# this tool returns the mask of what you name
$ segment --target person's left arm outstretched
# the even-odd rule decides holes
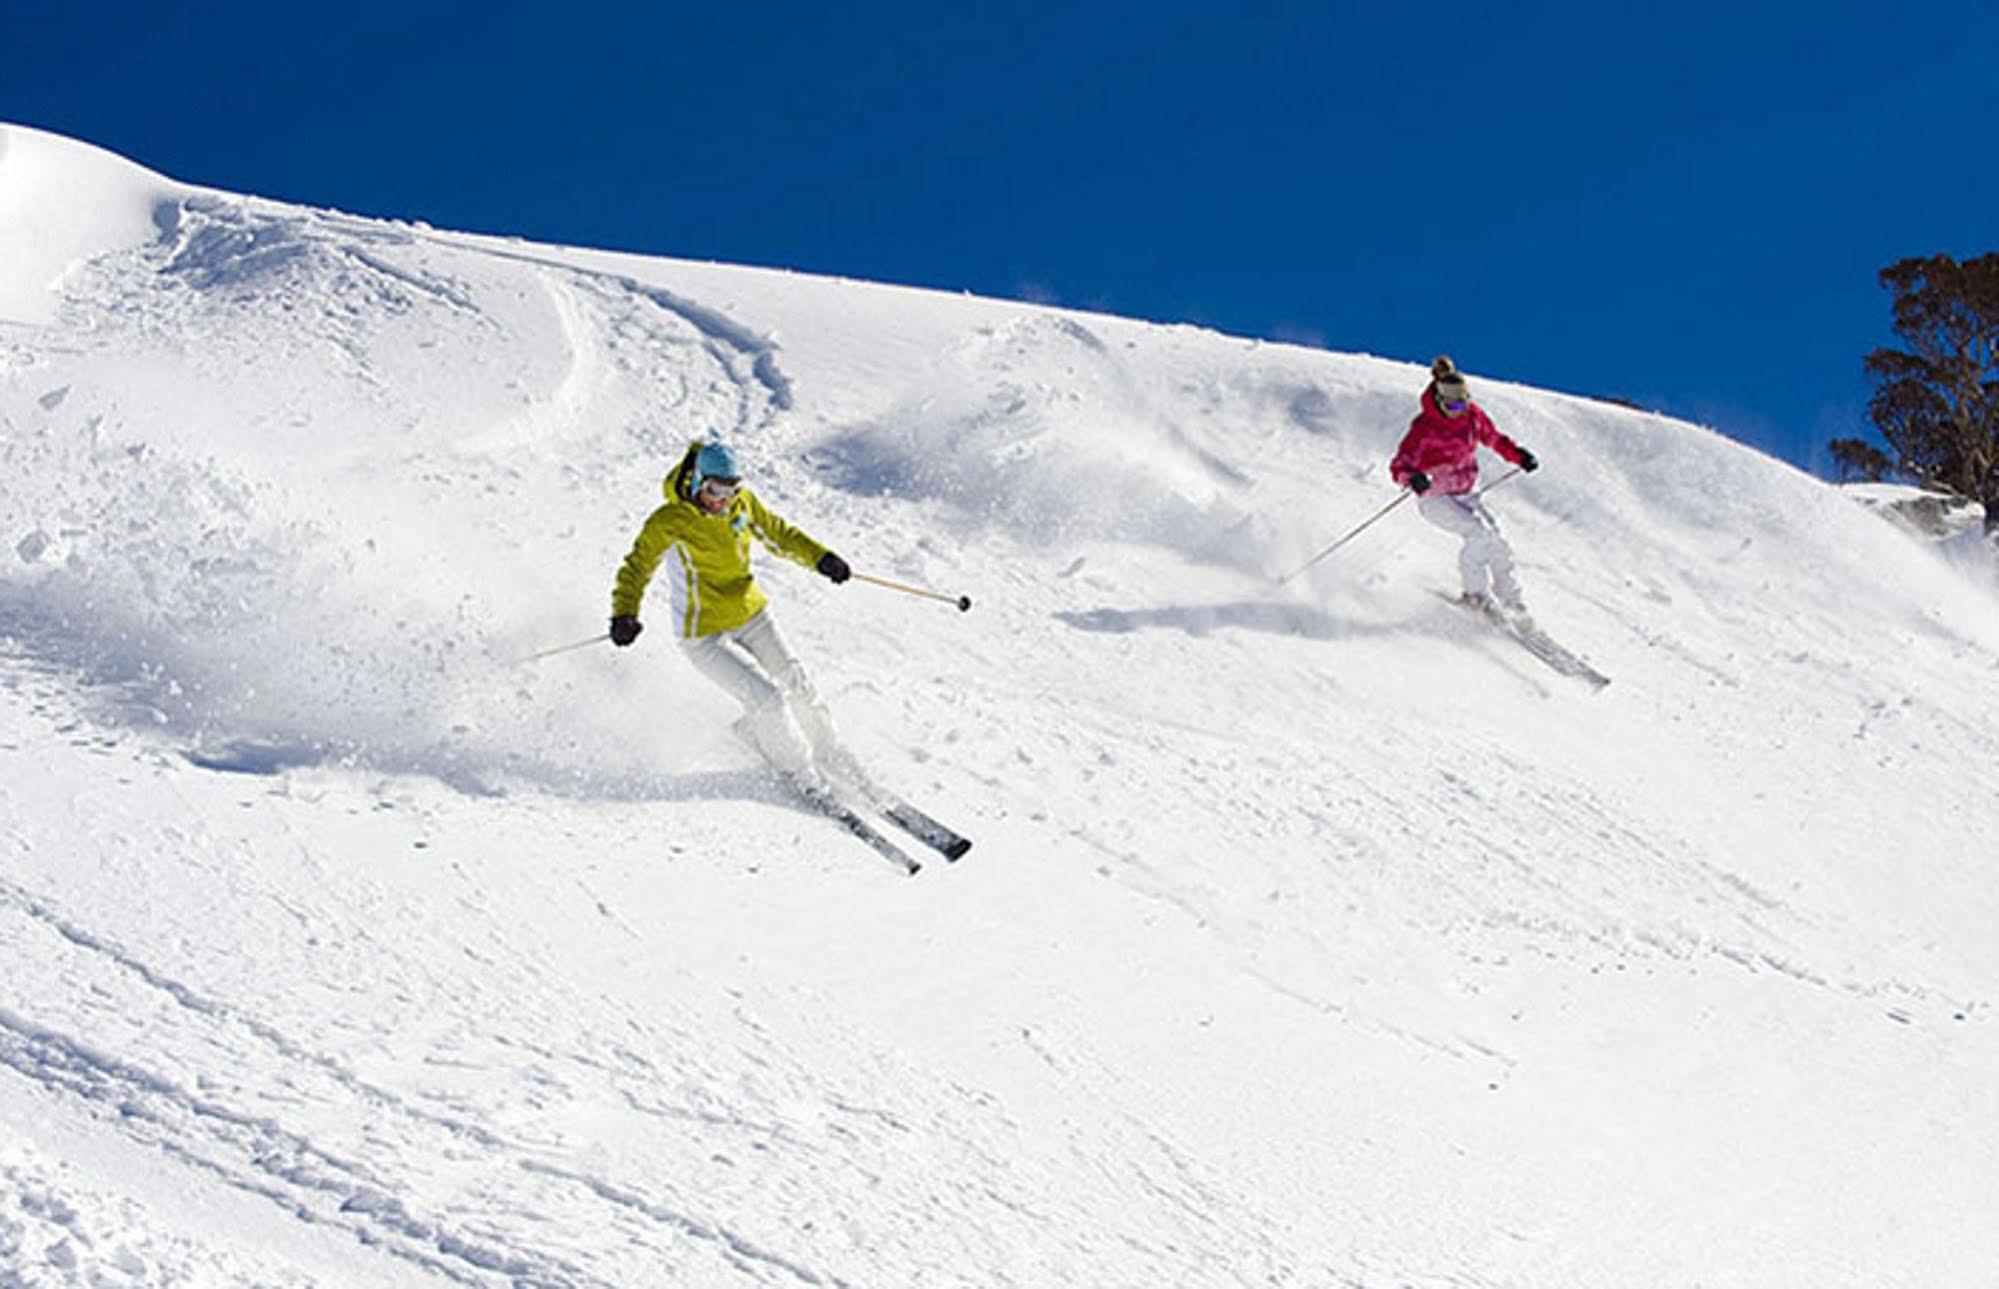
[[[813,569],[837,584],[847,581],[852,571],[843,559],[825,546],[775,513],[754,494],[745,491],[745,500],[751,530],[764,545],[783,558]]]
[[[1473,428],[1478,441],[1494,451],[1504,459],[1531,473],[1538,468],[1538,461],[1534,454],[1503,433],[1483,410],[1473,405]]]

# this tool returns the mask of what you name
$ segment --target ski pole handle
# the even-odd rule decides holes
[[[913,596],[955,604],[960,611],[969,611],[971,604],[970,596],[952,596],[888,580],[855,571],[851,576],[855,579]]]
[[[537,661],[557,655],[582,649],[595,644],[607,641],[612,637],[606,632],[592,638],[549,649],[517,659],[516,665]]]

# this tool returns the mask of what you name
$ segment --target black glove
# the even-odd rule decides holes
[[[1532,452],[1522,448],[1519,464],[1525,472],[1532,472],[1538,469],[1538,460]]]
[[[617,615],[610,619],[610,638],[614,645],[621,647],[627,646],[634,642],[643,629],[641,622],[635,616],[625,615]]]
[[[828,551],[817,560],[816,571],[837,584],[846,582],[851,576],[850,566],[834,552]]]
[[[1425,493],[1431,487],[1431,481],[1428,475],[1420,471],[1411,470],[1407,473],[1406,484],[1410,491],[1418,495]]]

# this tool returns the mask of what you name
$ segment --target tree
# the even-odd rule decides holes
[[[1893,461],[1877,447],[1860,438],[1842,438],[1829,441],[1829,450],[1839,468],[1839,482],[1844,483],[1856,478],[1869,482],[1882,482],[1893,469]]]
[[[1944,489],[1984,504],[1986,531],[1999,530],[1999,251],[1959,263],[1947,255],[1905,259],[1881,271],[1880,282],[1894,293],[1894,330],[1907,349],[1878,348],[1866,356],[1865,367],[1877,384],[1868,409],[1877,431],[1896,453],[1896,467],[1927,485]]]

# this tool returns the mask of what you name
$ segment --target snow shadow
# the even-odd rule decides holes
[[[347,636],[286,642],[281,633],[242,643],[245,624],[233,619],[218,625],[182,617],[165,624],[141,620],[99,582],[83,588],[24,588],[0,582],[0,662],[9,669],[59,679],[76,699],[75,713],[101,730],[148,741],[193,766],[214,773],[277,779],[292,771],[321,769],[433,780],[464,796],[491,798],[522,795],[637,804],[702,800],[785,801],[785,793],[755,766],[703,772],[659,765],[610,711],[570,712],[566,692],[537,694],[516,676],[495,670],[484,684],[453,681],[456,672],[417,664],[399,655],[388,636],[371,631],[363,614],[350,613]]]
[[[1274,347],[1263,357],[1244,360],[1239,342],[1188,340],[1184,360],[1162,368],[1140,362],[1071,318],[1027,315],[963,333],[886,411],[839,426],[806,455],[823,486],[861,496],[927,503],[951,510],[968,528],[1053,544],[1106,541],[1155,547],[1202,565],[1265,574],[1280,554],[1324,539],[1298,530],[1310,510],[1298,503],[1306,495],[1335,508],[1342,497],[1372,498],[1386,482],[1385,462],[1413,407],[1411,398],[1372,387],[1362,375],[1317,374],[1294,352]]]
[[[1180,427],[1175,414],[1095,332],[1073,319],[1027,313],[1000,324],[973,328],[941,352],[920,383],[902,392],[899,404],[877,417],[840,427],[807,456],[825,486],[865,497],[891,497],[948,506],[972,525],[1055,541],[1101,538],[1177,548],[1188,534],[1210,534],[1239,520],[1242,511],[1230,501],[1249,481],[1227,452]]]
[[[1195,637],[1205,637],[1220,629],[1232,628],[1318,640],[1339,640],[1391,634],[1391,630],[1352,622],[1310,607],[1263,601],[1250,601],[1224,604],[1179,606],[1137,610],[1100,609],[1056,613],[1055,618],[1079,630],[1103,634],[1125,634],[1154,629],[1178,630]]]
[[[1050,393],[1002,387],[971,406],[910,408],[883,419],[849,427],[806,454],[821,485],[857,496],[943,505],[977,533],[1005,532],[1054,545],[1104,540],[1156,546],[1202,563],[1253,570],[1255,554],[1217,540],[1249,521],[1232,499],[1241,486],[1211,463],[1188,451],[1125,452],[1051,402]]]
[[[1272,375],[1257,379],[1247,374],[1236,379],[1225,391],[1236,401],[1260,412],[1279,411],[1287,424],[1318,438],[1365,443],[1377,439],[1392,450],[1393,440],[1409,422],[1414,409],[1414,400],[1397,392],[1332,387],[1316,382]]]
[[[326,757],[323,749],[304,744],[265,743],[245,741],[210,750],[191,750],[184,754],[187,761],[199,768],[218,772],[260,776],[276,776],[291,768],[318,764]]]
[[[197,768],[217,773],[276,778],[296,769],[358,769],[434,780],[465,796],[499,798],[529,795],[568,801],[638,805],[693,802],[732,801],[787,805],[798,804],[770,775],[752,768],[667,774],[637,770],[580,772],[566,765],[513,763],[499,766],[485,758],[467,755],[459,765],[444,753],[423,757],[386,756],[374,751],[307,742],[284,743],[245,740],[182,751],[183,759]]]

